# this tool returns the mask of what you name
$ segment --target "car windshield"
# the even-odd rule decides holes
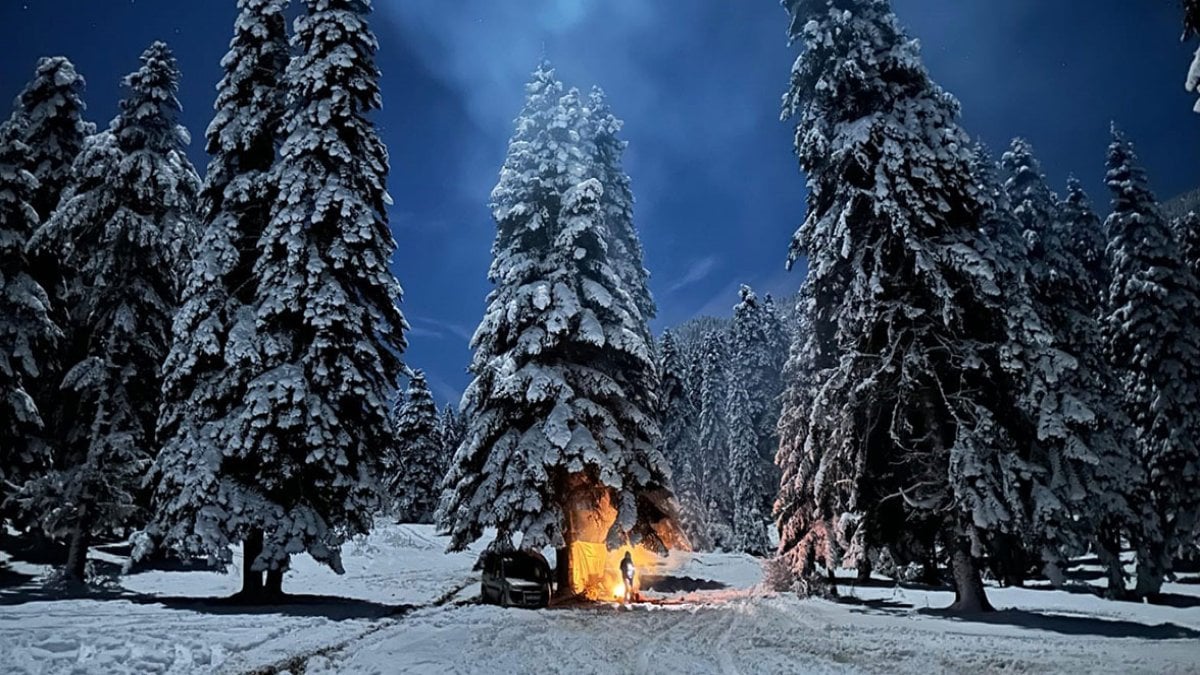
[[[536,581],[541,581],[545,580],[545,571],[543,567],[537,563],[535,559],[524,557],[504,558],[504,577],[509,578]]]

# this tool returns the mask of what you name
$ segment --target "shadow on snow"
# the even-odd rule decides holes
[[[285,595],[256,602],[249,601],[239,596],[223,597],[171,597],[131,592],[110,581],[88,586],[65,583],[46,583],[0,567],[0,607],[64,600],[87,600],[99,602],[125,601],[136,605],[151,606],[157,605],[172,610],[214,615],[270,615],[323,618],[335,621],[358,620],[374,620],[405,615],[415,609],[415,605],[392,605],[344,597],[313,595]]]
[[[888,600],[862,600],[854,598],[839,599],[840,604],[853,606],[852,613],[879,614],[893,616],[909,616],[913,613],[956,622],[1006,626],[1045,631],[1071,636],[1086,636],[1108,638],[1133,638],[1145,640],[1175,640],[1200,638],[1200,631],[1169,623],[1150,625],[1132,621],[1038,612],[1026,610],[1010,609],[978,614],[957,614],[944,609],[915,609],[911,604]]]
[[[1169,623],[1150,625],[1129,621],[1044,613],[1010,609],[983,614],[967,615],[955,615],[942,610],[918,610],[920,614],[950,619],[956,621],[997,625],[1004,625],[1046,631],[1071,636],[1090,636],[1110,638],[1134,638],[1146,640],[1172,640],[1200,638],[1200,631]]]

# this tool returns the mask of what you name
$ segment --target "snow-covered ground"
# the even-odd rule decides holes
[[[349,545],[343,553],[347,574],[341,577],[307,557],[299,557],[285,577],[286,592],[315,596],[310,602],[254,610],[203,600],[226,597],[240,588],[240,559],[225,575],[212,572],[150,572],[121,577],[118,582],[129,597],[100,600],[60,600],[24,602],[28,589],[0,589],[0,673],[236,673],[254,670],[363,634],[410,607],[430,604],[467,582],[478,551],[446,556],[444,540],[434,538],[429,527],[384,525],[367,538]],[[11,562],[13,572],[30,575],[44,574],[46,569]],[[93,551],[93,559],[111,558]]]
[[[245,672],[368,673],[490,673],[494,672],[625,673],[1063,672],[1162,673],[1200,672],[1200,583],[1168,584],[1165,589],[1176,607],[1106,601],[1089,594],[1047,590],[989,589],[993,603],[1004,610],[981,621],[942,617],[935,610],[950,603],[951,593],[876,582],[864,588],[843,588],[849,602],[804,601],[761,591],[759,562],[746,556],[675,554],[658,573],[674,593],[652,593],[665,604],[538,611],[507,610],[468,603],[479,589],[471,569],[475,554],[444,555],[444,542],[427,527],[383,525],[375,534],[346,548],[346,575],[341,577],[300,558],[285,580],[288,592],[316,596],[301,603],[253,611],[212,601],[236,590],[239,572],[152,572],[123,577],[113,599],[41,601],[28,587],[0,589],[0,673],[238,673]],[[37,575],[45,570],[13,562],[12,571]]]

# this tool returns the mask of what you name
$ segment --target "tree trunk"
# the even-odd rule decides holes
[[[86,567],[88,551],[90,546],[90,522],[85,513],[81,513],[70,538],[68,549],[68,556],[65,571],[69,579],[82,583],[86,583]]]
[[[1021,539],[1013,535],[1001,535],[998,542],[999,575],[1003,585],[1008,587],[1023,588],[1026,581],[1029,556]]]
[[[242,588],[238,595],[247,599],[261,598],[264,590],[262,571],[253,569],[255,561],[263,551],[263,544],[264,535],[262,530],[255,529],[248,533],[243,543],[243,554]]]
[[[942,582],[937,559],[936,552],[930,552],[922,561],[921,583],[930,586],[940,586]]]
[[[873,569],[873,566],[869,556],[864,555],[858,564],[856,581],[860,584],[865,584],[870,582]]]
[[[575,590],[573,586],[573,579],[571,553],[571,547],[574,540],[572,517],[574,511],[576,495],[572,489],[570,477],[562,477],[557,480],[561,493],[567,495],[566,501],[568,508],[564,514],[563,533],[563,546],[556,549],[556,561],[555,572],[556,584],[555,597],[559,599],[567,599],[575,596]]]
[[[572,581],[570,547],[569,542],[566,546],[556,549],[556,566],[555,570],[556,578],[556,597],[561,599],[573,597],[574,593]]]
[[[283,596],[284,594],[282,587],[284,573],[286,570],[286,566],[278,569],[270,569],[266,572],[265,595],[269,597],[276,598]]]
[[[960,536],[954,541],[952,553],[952,571],[954,576],[956,600],[949,610],[952,612],[965,614],[989,612],[994,610],[988,601],[977,564],[972,554],[970,543],[966,538]]]
[[[1153,544],[1149,546],[1138,546],[1137,559],[1137,574],[1135,592],[1138,598],[1152,601],[1160,594],[1167,570],[1163,562],[1165,557],[1162,552],[1163,546]]]
[[[1126,578],[1120,557],[1120,536],[1111,530],[1102,531],[1097,540],[1096,549],[1097,558],[1107,569],[1108,580],[1105,596],[1110,599],[1121,599],[1127,596]]]

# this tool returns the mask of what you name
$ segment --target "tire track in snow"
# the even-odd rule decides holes
[[[419,610],[442,607],[448,604],[463,591],[480,580],[472,578],[457,585],[432,602],[421,605],[410,605],[399,608],[395,615],[384,620],[355,636],[287,658],[265,666],[246,671],[245,675],[279,675],[284,672],[293,675],[303,675],[306,671],[310,660],[320,657],[329,659],[353,645],[383,630],[397,625],[414,612]]]

